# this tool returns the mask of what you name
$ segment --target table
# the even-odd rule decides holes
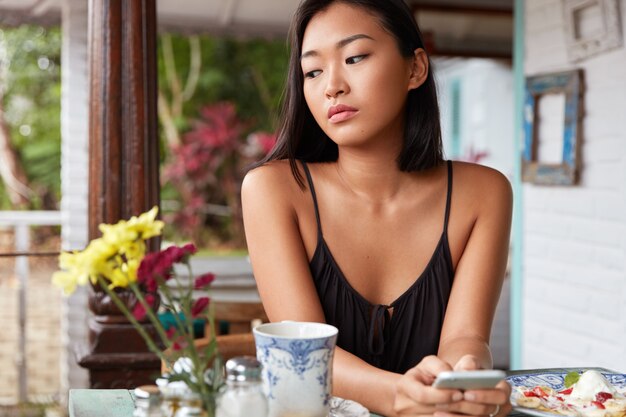
[[[69,401],[69,417],[132,417],[134,406],[134,399],[130,391],[125,389],[75,389],[70,390]],[[604,368],[554,368],[552,369],[539,369],[527,370],[507,371],[507,375],[511,375],[531,373],[549,373],[577,371],[579,372],[590,369],[594,369],[603,372],[615,372]],[[508,417],[523,417],[527,415],[516,412],[511,412]],[[379,417],[373,413],[371,417]]]
[[[134,408],[134,399],[130,391],[125,389],[74,389],[70,391],[69,402],[69,417],[132,417]],[[508,417],[527,417],[524,414],[513,412]],[[381,417],[372,412],[371,417]]]
[[[123,389],[71,389],[69,396],[69,417],[132,417],[134,409],[134,399],[129,390]]]
[[[125,389],[75,389],[70,390],[69,403],[69,417],[132,417],[134,408],[134,399],[130,391]],[[375,414],[371,414],[371,417],[381,417]]]

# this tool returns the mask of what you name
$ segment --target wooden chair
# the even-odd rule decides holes
[[[262,303],[230,302],[217,301],[213,303],[214,315],[217,329],[216,330],[217,335],[220,335],[219,326],[220,322],[228,322],[228,334],[232,334],[247,333],[251,332],[253,322],[267,322],[269,321],[264,309]],[[207,336],[211,333],[208,324],[205,328],[205,335]]]
[[[269,321],[261,303],[234,303],[217,301],[212,303],[216,325],[216,338],[219,351],[224,361],[237,356],[256,356],[256,351],[253,334],[251,332],[253,324],[265,322]],[[206,346],[210,340],[211,330],[208,324],[205,327],[205,337],[195,340],[194,344],[199,351]],[[229,326],[229,330],[228,334],[220,334],[218,323],[222,321],[227,322]],[[167,372],[167,365],[162,361],[161,368],[162,372]],[[165,351],[166,355],[173,353]]]
[[[256,349],[253,334],[251,333],[241,333],[237,334],[219,335],[216,337],[218,349],[224,362],[234,357],[241,356],[256,356]],[[201,338],[194,341],[197,350],[202,351],[203,348],[207,346],[210,341],[209,338]],[[162,361],[161,364],[161,372],[164,373],[169,370],[166,363]],[[169,349],[165,351],[166,356],[172,353]]]

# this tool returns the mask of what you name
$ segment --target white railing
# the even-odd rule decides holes
[[[38,255],[30,252],[30,227],[35,226],[52,226],[61,225],[61,211],[0,211],[0,227],[8,227],[14,229],[15,248],[14,253],[3,255],[15,257],[15,273],[18,279],[18,318],[19,322],[18,335],[18,350],[16,354],[15,361],[18,371],[18,393],[20,402],[25,402],[27,398],[27,362],[26,353],[26,323],[27,317],[26,313],[29,270],[28,256]]]

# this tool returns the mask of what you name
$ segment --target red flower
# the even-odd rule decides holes
[[[190,243],[182,247],[174,246],[169,247],[165,250],[172,263],[177,263],[186,261],[188,256],[196,253],[197,249],[194,244]]]
[[[137,300],[134,307],[133,312],[133,316],[139,321],[143,320],[145,318],[146,314],[146,310],[143,305],[139,300]],[[149,307],[153,306],[155,299],[154,295],[152,294],[146,294],[145,296],[145,300]]]
[[[170,326],[166,331],[166,336],[167,336],[169,340],[173,339],[176,334],[176,330],[175,326]]]
[[[196,278],[194,285],[194,289],[198,290],[203,289],[210,285],[214,280],[215,278],[215,274],[211,273],[207,273]]]
[[[183,335],[178,333],[176,327],[173,325],[166,330],[166,335],[169,340],[174,342],[172,344],[172,349],[176,351],[186,348],[187,344]]]
[[[166,249],[158,252],[147,254],[143,259],[139,267],[137,274],[137,278],[138,282],[144,284],[147,290],[151,292],[155,292],[158,285],[158,277],[165,281],[171,278],[171,271],[173,263]]]
[[[158,252],[146,254],[139,267],[137,274],[138,282],[144,284],[148,291],[154,292],[158,286],[158,279],[165,281],[171,279],[173,264],[186,261],[189,256],[196,253],[197,249],[194,244],[189,243],[182,247],[172,246]]]
[[[200,297],[202,298],[197,299],[192,307],[192,317],[194,318],[202,314],[209,304],[209,298],[207,297]]]
[[[187,345],[187,343],[180,338],[180,342],[174,342],[172,346],[173,350],[176,351],[180,350],[186,347]]]

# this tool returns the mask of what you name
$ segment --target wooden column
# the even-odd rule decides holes
[[[156,4],[156,0],[89,0],[89,59],[90,63],[89,156],[89,239],[100,237],[98,226],[101,222],[112,223],[140,214],[159,203],[159,152],[157,124]],[[131,388],[144,383],[153,383],[161,364],[156,355],[149,352],[144,342],[104,293],[95,288],[88,301],[92,315],[89,326],[89,346],[82,349],[79,359],[80,365],[89,369],[91,388]],[[151,243],[152,251],[158,247],[157,241]],[[129,295],[127,303],[133,305],[133,299]]]

